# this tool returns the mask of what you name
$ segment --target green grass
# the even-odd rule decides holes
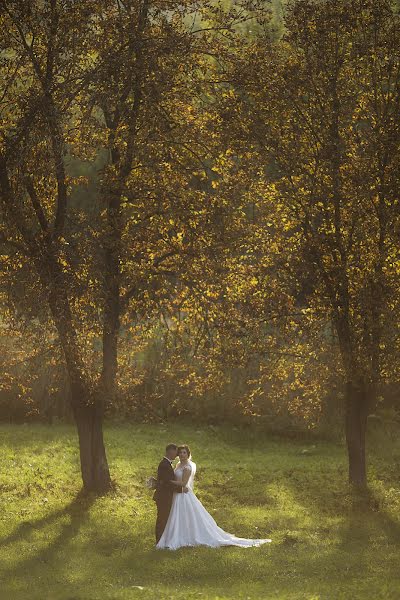
[[[361,496],[353,493],[347,484],[347,465],[343,446],[331,442],[287,440],[224,428],[192,428],[188,426],[108,426],[105,434],[112,476],[118,481],[116,491],[105,497],[94,499],[79,496],[80,482],[75,430],[67,426],[0,426],[0,598],[10,600],[90,600],[239,598],[314,599],[400,599],[400,475],[399,471],[400,443],[384,434],[370,436],[369,474],[371,483],[369,493]],[[198,470],[196,493],[223,529],[244,537],[272,537],[273,543],[259,548],[186,548],[175,552],[155,550],[153,537],[155,506],[143,482],[148,475],[153,474],[165,443],[170,441],[189,442]]]

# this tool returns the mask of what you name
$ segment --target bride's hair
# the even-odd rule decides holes
[[[181,450],[186,450],[189,458],[191,457],[191,453],[190,449],[188,445],[179,445],[177,449],[178,455]]]

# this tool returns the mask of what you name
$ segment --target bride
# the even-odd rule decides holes
[[[169,549],[174,550],[181,547],[202,545],[214,547],[225,546],[236,546],[245,547],[258,546],[272,541],[268,539],[251,539],[239,538],[221,529],[212,517],[206,510],[193,492],[193,484],[196,471],[196,464],[190,460],[191,453],[187,445],[178,446],[179,462],[174,470],[175,476],[173,484],[180,487],[187,487],[189,491],[181,494],[175,493],[173,497],[172,505],[164,531],[155,548],[160,549]]]

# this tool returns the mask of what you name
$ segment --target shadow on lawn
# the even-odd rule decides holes
[[[383,585],[391,586],[397,578],[397,566],[395,558],[400,547],[400,522],[392,517],[382,506],[382,500],[370,489],[360,490],[344,484],[342,490],[337,490],[334,500],[328,498],[332,490],[322,491],[317,482],[315,488],[299,489],[292,485],[288,486],[294,501],[308,510],[315,520],[315,532],[320,539],[316,544],[318,552],[302,551],[297,558],[297,565],[300,571],[307,572],[309,580],[323,586],[325,577],[330,577],[338,582],[338,598],[347,597],[339,593],[339,587],[344,590],[353,584],[355,590],[361,585]],[[387,598],[397,597],[382,589],[374,591],[367,587],[353,597],[374,597]],[[294,541],[296,548],[300,547],[302,542],[300,537]],[[385,555],[376,551],[377,546],[386,550]],[[318,587],[315,591],[321,593],[322,589]],[[338,524],[336,520],[338,516],[341,520]],[[306,564],[310,561],[311,568]]]
[[[293,476],[285,475],[276,481],[277,490],[286,490],[287,494],[269,495],[265,490],[265,483],[252,487],[248,499],[244,491],[239,494],[233,481],[220,491],[228,500],[234,517],[235,503],[239,500],[245,505],[268,503],[271,517],[277,516],[276,535],[281,534],[280,542],[275,543],[273,531],[271,545],[258,549],[183,549],[176,552],[155,550],[147,537],[150,533],[147,519],[132,536],[126,535],[122,546],[117,541],[112,519],[102,523],[102,529],[91,528],[89,532],[90,543],[85,539],[76,550],[84,562],[94,547],[97,552],[95,559],[82,573],[83,579],[63,583],[66,593],[79,593],[82,585],[95,586],[98,568],[101,581],[109,581],[126,588],[136,584],[151,588],[164,585],[169,573],[175,572],[180,564],[190,570],[193,585],[222,587],[225,576],[232,589],[243,582],[243,573],[248,572],[255,582],[268,584],[273,577],[273,584],[285,598],[299,589],[299,598],[307,594],[323,594],[331,598],[333,584],[338,586],[337,598],[345,598],[342,594],[348,584],[357,586],[371,565],[371,543],[378,534],[393,546],[400,544],[400,524],[380,507],[380,501],[371,490],[362,493],[353,491],[340,480],[333,469],[316,478],[295,470]],[[49,564],[52,574],[62,577],[59,560],[54,555],[63,551],[74,554],[71,542],[88,519],[90,509],[97,498],[79,494],[70,504],[35,521],[22,523],[8,536],[0,541],[0,548],[29,542],[37,531],[52,530],[52,535],[43,547],[37,547],[35,543],[29,557],[24,556],[17,565],[3,571],[6,581],[24,580],[27,573],[37,574]],[[393,561],[386,566],[384,557],[380,557],[382,572],[379,579],[395,577]],[[287,525],[296,535],[282,538],[282,531]],[[98,551],[106,541],[107,554]],[[302,525],[303,514],[307,514],[307,523]],[[240,477],[236,479],[236,486],[241,486]],[[150,509],[148,519],[155,517]],[[229,510],[224,516],[229,522]],[[292,503],[299,509],[292,511]],[[267,473],[271,480],[275,475]],[[249,553],[252,558],[250,570]],[[389,550],[394,555],[395,547]]]
[[[343,544],[350,545],[354,539],[358,538],[362,541],[371,542],[371,539],[365,540],[366,534],[373,535],[374,531],[379,531],[386,536],[388,543],[400,545],[400,522],[396,520],[387,512],[380,507],[381,499],[369,488],[365,490],[352,490],[351,497],[351,505],[349,513],[349,525],[348,529],[343,537]]]
[[[344,482],[334,469],[326,474],[328,481],[324,482],[324,477],[308,477],[306,481],[297,482],[288,478],[283,482],[285,487],[289,490],[293,500],[304,507],[320,521],[338,516],[344,516],[343,525],[338,529],[342,532],[343,544],[349,543],[357,539],[362,540],[373,528],[385,534],[389,542],[400,544],[400,521],[396,520],[384,508],[384,501],[372,488],[361,489]]]
[[[387,514],[376,510],[376,499],[370,491],[362,495],[355,493],[342,521],[332,532],[336,542],[324,548],[322,536],[318,553],[308,539],[300,539],[293,544],[275,543],[259,549],[199,549],[185,548],[176,552],[155,550],[147,538],[150,532],[147,526],[125,540],[123,548],[113,545],[113,522],[105,523],[102,532],[94,528],[91,542],[80,546],[78,550],[83,559],[93,546],[98,548],[105,536],[110,543],[111,561],[110,555],[101,557],[95,568],[100,570],[102,581],[127,589],[135,585],[142,585],[149,590],[163,586],[168,579],[168,574],[176,572],[178,564],[183,568],[191,568],[191,582],[195,587],[210,586],[221,591],[226,577],[227,593],[243,582],[243,572],[249,569],[249,554],[251,558],[253,582],[269,585],[272,576],[275,589],[284,597],[294,597],[295,590],[299,589],[299,598],[308,594],[332,594],[332,585],[337,585],[337,598],[345,598],[348,586],[357,586],[370,566],[371,557],[368,553],[372,536],[379,530],[395,545],[400,540],[400,525],[392,520]],[[0,542],[2,546],[28,540],[32,532],[45,529],[64,516],[69,516],[68,522],[61,524],[54,538],[43,548],[34,550],[31,556],[5,572],[6,580],[24,580],[26,573],[39,573],[49,564],[52,573],[57,573],[59,560],[54,558],[55,553],[68,548],[68,553],[73,552],[70,543],[88,519],[88,513],[96,498],[78,495],[69,505],[29,524],[22,524],[9,536]],[[64,592],[70,594],[82,593],[82,586],[93,586],[96,576],[92,563],[82,580],[64,582]],[[296,495],[296,489],[290,488],[294,503],[301,504],[305,500]],[[382,576],[394,576],[390,564]],[[329,537],[329,532],[321,534]]]
[[[28,540],[31,535],[35,532],[44,530],[61,518],[66,515],[70,517],[70,521],[62,524],[61,529],[49,543],[44,548],[37,550],[28,558],[18,563],[17,566],[7,571],[10,576],[17,576],[22,575],[41,564],[46,564],[51,560],[55,552],[66,545],[70,540],[74,538],[83,524],[87,520],[89,510],[96,500],[95,496],[79,492],[75,498],[66,506],[34,521],[21,523],[9,536],[0,540],[0,548]]]

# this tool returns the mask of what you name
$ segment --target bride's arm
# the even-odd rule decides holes
[[[171,480],[172,484],[178,487],[181,487],[183,491],[187,490],[187,484],[189,480],[191,473],[191,467],[188,465],[184,467],[182,481]]]
[[[183,472],[182,483],[183,486],[186,487],[189,481],[191,474],[192,469],[190,465],[186,465],[184,468]]]

